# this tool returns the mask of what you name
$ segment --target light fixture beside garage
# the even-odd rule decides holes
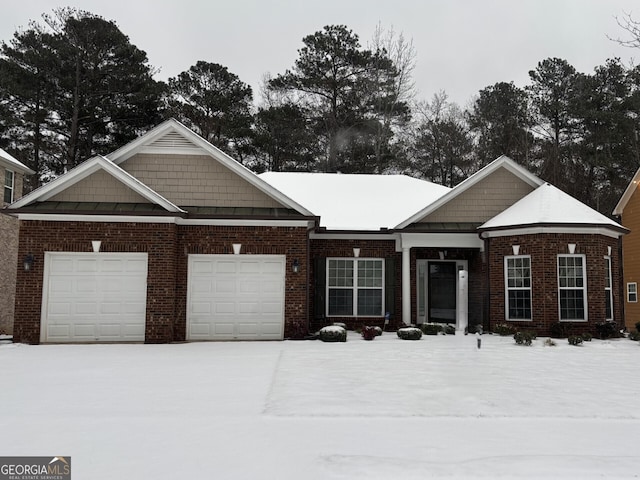
[[[91,242],[92,244],[93,252],[97,253],[100,252],[101,242],[102,241],[96,240],[95,240]]]
[[[233,243],[232,246],[234,255],[236,255],[240,254],[241,249],[242,245],[241,243]]]
[[[32,253],[29,253],[24,257],[23,261],[23,265],[24,271],[29,271],[32,269],[33,265],[35,259]]]
[[[300,269],[300,265],[298,259],[296,259],[298,258],[294,259],[292,265],[292,269],[293,273],[299,273]]]

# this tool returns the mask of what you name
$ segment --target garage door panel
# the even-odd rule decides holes
[[[211,304],[208,302],[197,302],[192,304],[190,310],[192,314],[207,314],[211,313]]]
[[[87,259],[85,260],[78,260],[75,264],[75,272],[68,272],[73,273],[79,272],[83,273],[90,272],[98,272],[98,263],[96,259]]]
[[[241,278],[239,281],[239,293],[246,295],[259,295],[261,291],[261,287],[262,281],[256,278],[252,278],[250,279],[242,280]]]
[[[43,341],[69,342],[78,341],[143,341],[145,331],[147,268],[147,255],[138,253],[76,253],[46,252],[45,257],[45,280],[43,290]]]
[[[284,324],[284,294],[285,256],[199,255],[191,255],[189,259],[188,288],[188,321],[187,339],[198,339],[228,340],[237,339],[250,340],[265,339],[282,339]],[[211,305],[211,313],[207,315],[195,315],[192,307],[199,303],[207,303]],[[204,261],[211,265],[210,275],[202,275]],[[203,322],[211,326],[208,332],[202,327]],[[207,288],[210,281],[212,288]],[[269,327],[264,327],[265,322]]]

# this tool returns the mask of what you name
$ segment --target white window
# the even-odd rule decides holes
[[[587,308],[585,255],[558,255],[558,262],[559,307],[560,321],[587,321]]]
[[[530,256],[509,256],[505,258],[505,288],[506,301],[505,318],[508,320],[532,320],[531,297],[531,261]]]
[[[12,203],[14,198],[14,172],[9,170],[5,170],[4,198],[4,203]]]
[[[605,300],[606,320],[613,320],[613,308],[612,285],[612,277],[611,262],[611,258],[607,256],[605,259],[605,276],[606,274],[605,283]]]
[[[327,259],[327,308],[328,316],[383,316],[384,280],[384,261],[380,259],[331,259]]]
[[[631,283],[627,283],[627,302],[631,303],[635,303],[638,301],[637,292],[637,283],[635,282],[629,282]]]

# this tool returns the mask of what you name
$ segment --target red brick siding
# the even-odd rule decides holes
[[[311,244],[311,259],[333,257],[354,258],[353,248],[360,248],[359,258],[395,258],[395,311],[390,323],[392,327],[398,326],[402,320],[401,280],[402,254],[395,249],[396,240],[346,240],[324,239],[312,239]],[[309,299],[309,317],[311,321],[311,330],[315,331],[334,322],[341,322],[346,324],[348,328],[354,329],[367,325],[384,326],[384,317],[345,317],[315,318],[314,297],[311,293]],[[313,261],[310,262],[309,291],[314,293],[315,285],[315,275]]]
[[[175,327],[176,331],[175,340],[184,340],[186,336],[187,254],[232,254],[232,243],[242,243],[241,254],[266,255],[286,255],[285,302],[285,338],[302,338],[308,333],[306,292],[307,266],[307,228],[281,227],[231,227],[209,226],[180,226],[178,236],[178,254],[181,259],[178,263],[177,278],[177,310]],[[295,258],[299,261],[300,268],[298,273],[293,273],[291,266]]]
[[[91,240],[102,240],[101,252],[146,252],[148,256],[148,277],[145,340],[149,344],[184,340],[186,329],[186,286],[188,253],[232,253],[231,243],[243,243],[242,252],[246,254],[274,254],[287,255],[285,307],[285,337],[300,337],[306,334],[306,228],[264,227],[193,227],[168,224],[22,221],[18,259],[31,252],[35,257],[33,269],[28,272],[18,268],[14,336],[16,342],[39,343],[43,277],[44,253],[48,251],[63,252],[92,252]],[[289,264],[297,257],[302,268],[298,274],[292,274]]]
[[[570,324],[575,333],[586,332],[595,333],[595,324],[605,320],[605,276],[606,268],[604,258],[607,254],[607,246],[611,247],[612,276],[614,320],[621,324],[622,318],[620,291],[617,287],[620,279],[620,267],[618,241],[610,237],[599,235],[558,234],[536,234],[493,238],[489,239],[489,268],[490,288],[489,311],[489,327],[493,328],[497,323],[509,323],[519,328],[533,330],[540,335],[550,335],[550,326],[559,321],[557,266],[557,254],[569,254],[568,243],[576,243],[575,254],[584,254],[586,258],[587,282],[588,322],[574,322]],[[519,255],[531,255],[532,281],[532,321],[505,322],[505,304],[504,257],[513,255],[512,245],[520,245]]]

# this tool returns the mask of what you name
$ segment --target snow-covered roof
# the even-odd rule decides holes
[[[627,231],[624,227],[562,191],[549,183],[545,183],[504,211],[491,219],[479,227],[480,231],[497,230],[537,225],[544,226],[555,225],[565,227],[569,226],[582,227],[603,227],[613,229],[620,232]]]
[[[430,204],[451,190],[450,188],[403,175],[342,174],[289,172],[267,172],[260,175],[261,178],[320,217],[320,226],[333,230],[351,230],[374,231],[384,228],[393,228],[414,213],[420,208]]]
[[[0,148],[0,160],[7,164],[11,167],[25,173],[34,174],[35,172],[4,150]]]

